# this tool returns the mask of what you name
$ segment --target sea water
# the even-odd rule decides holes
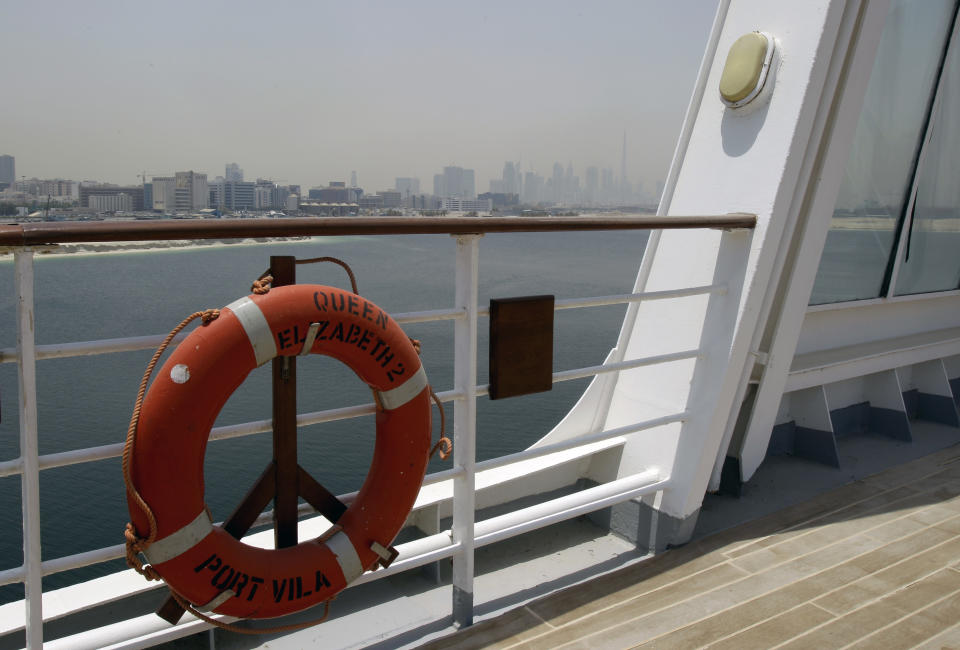
[[[138,252],[36,256],[35,271],[36,337],[38,345],[166,333],[193,311],[222,306],[249,292],[250,284],[268,267],[270,255],[335,256],[349,263],[357,276],[360,293],[390,313],[448,308],[454,303],[455,240],[440,236],[342,237],[244,245],[225,245]],[[480,239],[480,305],[492,298],[552,294],[558,299],[626,293],[631,290],[647,236],[642,232],[491,234]],[[85,357],[39,361],[37,373],[40,454],[47,454],[123,442],[139,382],[152,350]],[[128,517],[119,458],[41,471],[42,550],[45,560],[122,543]],[[550,431],[581,395],[588,379],[556,384],[551,392],[496,401],[479,398],[477,455],[480,460],[522,450]],[[301,427],[298,438],[299,463],[334,494],[359,488],[369,465],[374,435],[373,417]],[[210,443],[205,458],[206,501],[216,521],[227,517],[270,460],[271,441],[269,433]],[[555,318],[554,371],[599,364],[614,345],[625,306],[558,311]],[[370,392],[348,368],[329,358],[313,356],[298,362],[298,409],[301,413],[370,402]],[[422,357],[430,382],[439,391],[453,388],[453,321],[405,325],[408,334],[423,341]],[[22,564],[20,476],[0,477],[0,571]],[[254,371],[225,406],[216,425],[270,419],[270,365]],[[17,365],[0,364],[0,461],[17,458],[19,445]],[[0,267],[0,348],[16,346],[16,296],[12,261],[0,263]],[[344,271],[334,264],[297,266],[298,282],[350,287]],[[123,569],[122,560],[50,576],[43,581],[47,590]],[[479,321],[478,383],[487,383],[487,319]],[[0,588],[0,603],[24,597],[21,584]],[[451,461],[433,460],[429,472],[451,466]],[[447,403],[447,422],[451,423],[453,404]],[[435,438],[440,419],[434,416]]]

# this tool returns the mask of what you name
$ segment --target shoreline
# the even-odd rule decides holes
[[[37,259],[65,256],[86,256],[116,254],[169,252],[207,248],[212,249],[269,245],[279,243],[291,243],[322,242],[328,240],[344,240],[344,237],[303,237],[246,238],[242,239],[191,240],[137,241],[117,242],[94,242],[59,244],[48,247],[37,247]],[[13,253],[10,251],[0,252],[0,262],[13,261]]]

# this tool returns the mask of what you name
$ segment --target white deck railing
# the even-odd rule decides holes
[[[453,616],[456,623],[469,626],[473,617],[473,549],[643,495],[655,493],[669,487],[669,468],[653,468],[568,495],[482,521],[475,521],[476,473],[614,439],[686,419],[689,413],[681,412],[605,431],[590,430],[570,439],[533,448],[478,463],[475,458],[476,426],[476,398],[487,394],[489,387],[477,384],[478,318],[490,314],[478,302],[478,234],[456,235],[455,305],[451,308],[394,314],[400,324],[447,320],[454,320],[454,388],[438,393],[443,402],[453,402],[454,468],[427,475],[424,487],[452,480],[452,529],[397,546],[400,556],[388,569],[366,573],[352,584],[362,584],[446,558],[453,557]],[[42,577],[123,557],[122,544],[48,560],[41,560],[40,501],[40,472],[47,469],[117,457],[122,453],[123,443],[85,448],[40,456],[38,450],[36,362],[40,360],[151,349],[161,342],[163,335],[147,336],[35,346],[34,336],[34,252],[29,246],[14,248],[18,332],[16,348],[0,349],[0,363],[17,363],[19,384],[20,458],[0,463],[0,476],[21,475],[24,562],[18,567],[0,572],[0,585],[24,582],[23,625],[0,627],[0,635],[26,627],[27,647],[38,648],[43,642]],[[586,308],[725,293],[724,283],[668,291],[563,299],[554,302],[557,310]],[[700,350],[691,350],[557,372],[553,376],[554,383],[698,357]],[[297,417],[298,427],[374,414],[375,405],[370,403],[301,414]],[[209,439],[220,440],[271,431],[270,419],[214,428]],[[197,632],[206,625],[190,617],[176,627],[178,636]],[[129,629],[118,627],[129,641],[151,631],[132,620]],[[722,218],[704,218],[703,227],[723,227]],[[255,525],[272,522],[270,511],[259,517]],[[312,507],[300,505],[300,515],[313,513]],[[356,493],[338,497],[347,504]],[[115,599],[118,595],[104,595],[104,603]],[[58,612],[57,617],[71,613],[69,608]]]

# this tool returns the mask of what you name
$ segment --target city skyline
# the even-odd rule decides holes
[[[570,161],[565,167],[559,162],[554,162],[550,176],[541,176],[535,168],[523,173],[520,162],[504,161],[500,178],[491,178],[487,190],[476,186],[475,169],[447,166],[433,176],[433,191],[422,190],[420,177],[395,177],[392,185],[382,188],[358,187],[356,171],[351,171],[349,186],[344,180],[332,179],[326,183],[314,183],[307,187],[311,190],[324,190],[330,187],[357,188],[357,196],[396,192],[399,197],[430,196],[441,198],[475,199],[482,195],[503,195],[498,202],[514,197],[512,203],[579,206],[604,206],[649,204],[659,199],[663,179],[657,179],[647,188],[642,181],[634,182],[626,175],[626,140],[624,140],[620,174],[616,176],[610,167],[600,168],[593,165],[581,167],[583,182]],[[169,210],[206,207],[195,197],[188,199],[187,194],[193,194],[194,176],[202,183],[198,196],[206,196],[209,187],[211,206],[226,205],[232,207],[234,187],[251,196],[265,187],[285,187],[301,189],[299,184],[282,185],[271,178],[258,177],[255,181],[244,181],[244,171],[235,161],[224,165],[224,175],[196,171],[176,172],[174,176],[142,173],[137,175],[146,193],[145,209]],[[46,179],[21,175],[5,193],[0,183],[0,200],[11,200],[7,192],[15,192],[56,197],[80,197],[84,205],[82,187],[130,186],[105,179]],[[0,155],[0,159],[9,169],[13,168],[15,156]],[[303,193],[303,199],[314,198],[314,191]]]
[[[0,143],[17,159],[19,175],[101,180],[129,185],[143,172],[162,175],[174,169],[204,170],[211,178],[221,173],[225,161],[235,161],[248,178],[266,177],[310,187],[357,171],[361,187],[391,188],[395,177],[417,177],[428,186],[436,170],[450,165],[475,169],[478,192],[500,176],[504,160],[520,161],[522,174],[533,168],[546,176],[554,162],[618,170],[622,135],[628,133],[629,178],[649,185],[665,175],[716,6],[715,0],[686,0],[678,2],[523,3],[491,2],[473,6],[441,2],[280,4],[267,11],[254,3],[233,2],[227,15],[216,6],[173,2],[163,7],[99,1],[80,5],[41,2],[4,5],[0,12],[10,31],[0,44],[2,58],[20,62],[5,74],[4,101],[0,108]]]

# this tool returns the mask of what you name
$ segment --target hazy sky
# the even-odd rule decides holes
[[[16,156],[17,175],[135,183],[141,170],[158,175],[189,169],[222,176],[225,162],[238,162],[248,180],[260,176],[307,187],[348,178],[353,169],[367,192],[392,187],[394,176],[419,176],[424,191],[432,191],[432,175],[449,163],[477,169],[477,191],[486,191],[490,177],[499,177],[504,161],[522,159],[524,167],[548,176],[554,161],[573,162],[577,175],[588,165],[609,166],[619,173],[622,132],[628,135],[628,177],[643,180],[648,191],[665,173],[716,8],[716,0],[534,1],[247,2],[35,1],[0,0],[0,152]]]

